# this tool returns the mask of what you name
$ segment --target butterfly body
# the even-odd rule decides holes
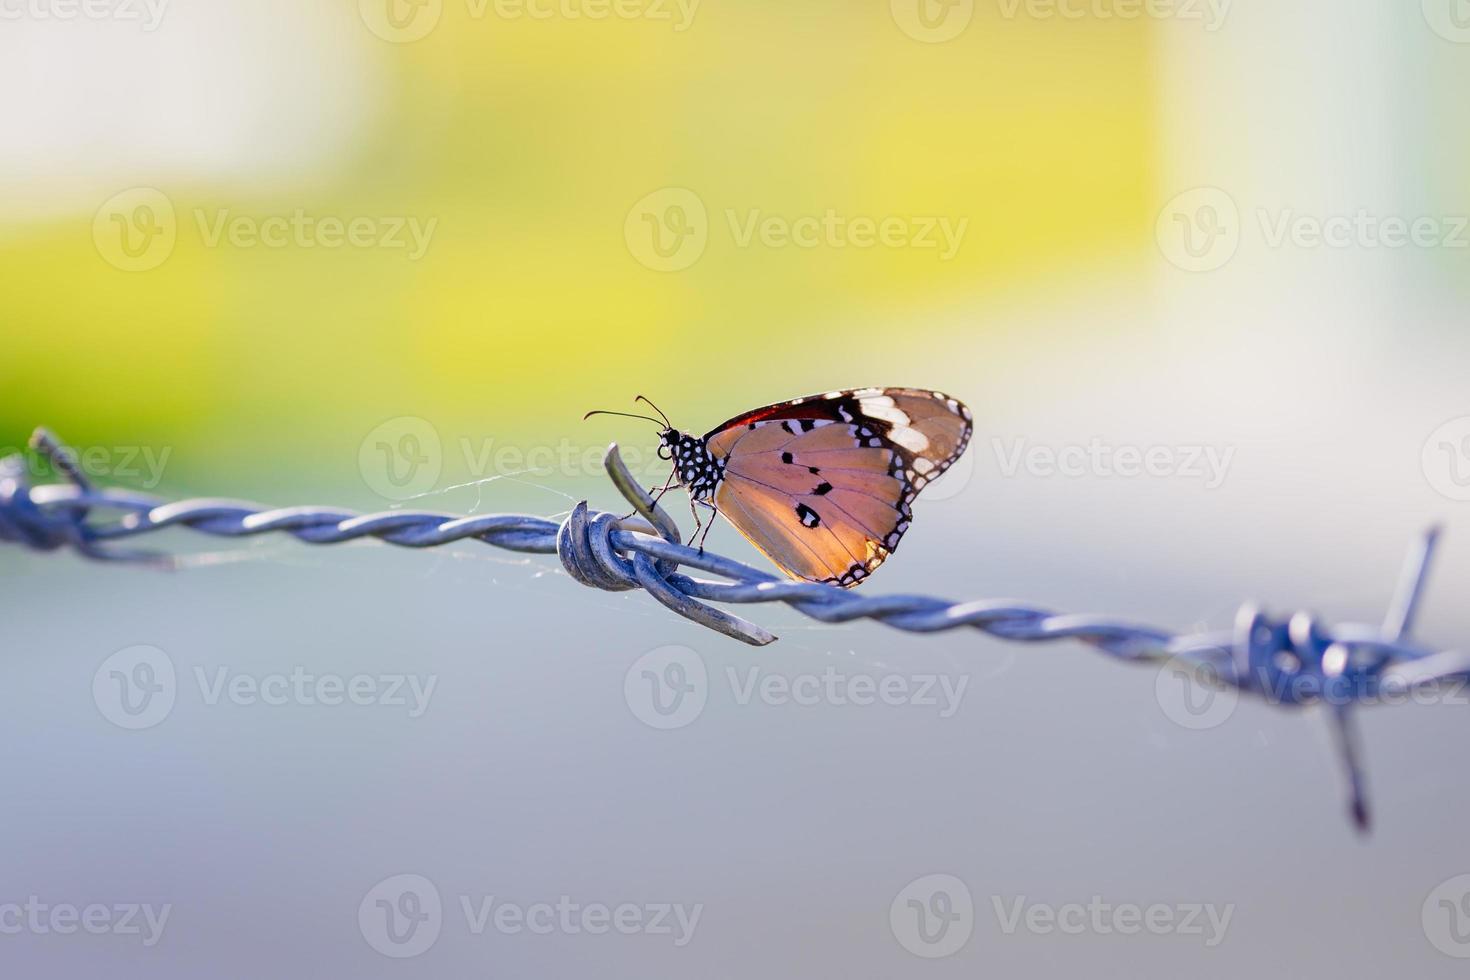
[[[726,463],[724,457],[717,457],[710,451],[707,441],[669,428],[661,433],[661,445],[668,448],[678,483],[688,491],[693,499],[703,502],[711,501],[724,475]]]
[[[731,419],[699,438],[667,426],[660,433],[660,456],[673,462],[673,472],[664,490],[677,484],[688,491],[692,501],[720,512],[760,550],[792,577],[850,587],[864,581],[895,549],[912,521],[911,505],[918,493],[957,460],[968,444],[972,429],[970,409],[947,395],[923,389],[871,388],[835,391],[768,406]]]

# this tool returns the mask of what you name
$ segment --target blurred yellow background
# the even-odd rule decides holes
[[[160,31],[139,31],[127,56],[155,66],[112,87],[104,54],[96,98],[120,115],[101,137],[69,138],[66,120],[37,121],[54,145],[49,163],[37,154],[28,193],[10,201],[0,294],[10,353],[0,364],[0,444],[15,445],[40,421],[77,444],[171,445],[170,482],[220,488],[291,468],[352,463],[361,437],[386,417],[426,417],[442,432],[533,444],[569,435],[596,443],[617,432],[576,430],[581,413],[647,394],[696,432],[749,407],[839,385],[924,384],[967,395],[981,377],[978,351],[1004,349],[1005,322],[986,308],[1102,275],[1136,276],[1152,246],[1157,133],[1152,32],[1147,21],[1004,18],[1001,8],[975,8],[959,36],[934,44],[887,4],[700,3],[687,20],[673,1],[625,6],[638,17],[592,20],[578,4],[542,5],[540,20],[512,4],[365,2],[309,12],[280,2],[251,9],[170,8]],[[639,261],[667,188],[688,189],[703,206],[704,251],[687,267],[662,272]],[[130,188],[154,188],[173,210],[173,246],[156,266],[128,272],[108,260],[124,233],[142,236]],[[262,244],[269,222],[299,214],[312,222],[368,220],[361,243],[326,247],[331,227]],[[799,247],[753,231],[767,218],[790,230],[802,218],[839,221],[836,232]],[[147,106],[163,101],[185,116],[183,133],[164,133]],[[195,75],[184,93],[171,67],[184,61]],[[888,241],[862,232],[889,220]],[[288,38],[268,30],[283,17],[293,25]]]

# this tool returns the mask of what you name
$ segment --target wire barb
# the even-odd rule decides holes
[[[921,595],[862,596],[835,586],[790,580],[725,557],[683,546],[679,526],[627,470],[614,443],[603,460],[610,480],[639,516],[622,518],[578,504],[562,523],[527,515],[450,516],[409,510],[364,514],[323,507],[272,508],[224,499],[163,500],[146,494],[92,487],[52,434],[39,428],[31,443],[66,477],[66,482],[32,486],[23,455],[0,458],[0,539],[42,552],[70,548],[91,559],[158,562],[160,556],[118,549],[118,541],[174,527],[227,538],[284,532],[307,544],[333,544],[370,537],[403,547],[424,548],[471,540],[518,553],[557,554],[569,575],[582,584],[608,591],[644,590],[665,607],[694,622],[757,647],[775,641],[775,634],[713,605],[781,602],[825,624],[870,619],[906,632],[923,633],[969,628],[1012,643],[1081,641],[1119,660],[1156,664],[1173,659],[1207,670],[1219,683],[1281,707],[1321,706],[1326,710],[1347,787],[1349,810],[1356,827],[1366,831],[1369,819],[1361,754],[1351,708],[1387,696],[1470,678],[1470,653],[1427,649],[1410,638],[1440,531],[1431,527],[1414,543],[1384,620],[1379,626],[1344,624],[1332,629],[1306,611],[1275,620],[1253,603],[1242,606],[1231,631],[1180,634],[1104,616],[1063,614],[1015,600],[952,601]],[[681,567],[710,573],[725,581],[686,576]],[[98,510],[117,515],[99,520]]]

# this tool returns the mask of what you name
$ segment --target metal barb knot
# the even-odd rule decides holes
[[[83,541],[83,525],[69,515],[41,509],[31,498],[31,490],[26,461],[19,453],[0,459],[0,540],[17,543],[36,551],[50,551],[69,545],[80,546]]]
[[[96,546],[86,520],[89,509],[84,505],[60,508],[42,506],[33,497],[28,462],[24,454],[18,452],[0,459],[0,541],[11,541],[37,551],[50,551],[70,547],[90,558],[102,560],[117,558],[132,559],[146,557],[133,553],[114,554]],[[58,440],[46,428],[37,428],[30,439],[30,448],[48,461],[67,478],[68,485],[84,497],[93,491],[91,484],[72,459],[64,453]]]
[[[641,588],[671,610],[699,624],[759,647],[774,641],[777,636],[754,624],[690,597],[685,576],[670,581],[680,562],[671,556],[652,557],[645,548],[648,543],[659,540],[672,546],[672,553],[685,552],[677,525],[630,474],[614,445],[610,446],[603,462],[613,482],[644,520],[619,519],[606,512],[592,513],[585,501],[578,503],[556,533],[556,552],[568,574],[582,584],[608,591],[626,591]]]

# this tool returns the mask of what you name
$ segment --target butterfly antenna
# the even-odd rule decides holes
[[[660,419],[649,416],[615,411],[601,410],[596,410],[586,413],[583,417],[583,421],[595,415],[609,415],[625,417],[649,421],[657,425],[663,425],[667,426],[667,420],[660,422]]]
[[[663,420],[664,425],[669,428],[672,428],[672,425],[665,413],[649,399],[644,396],[640,395],[635,398],[635,401],[642,401],[651,407]]]

